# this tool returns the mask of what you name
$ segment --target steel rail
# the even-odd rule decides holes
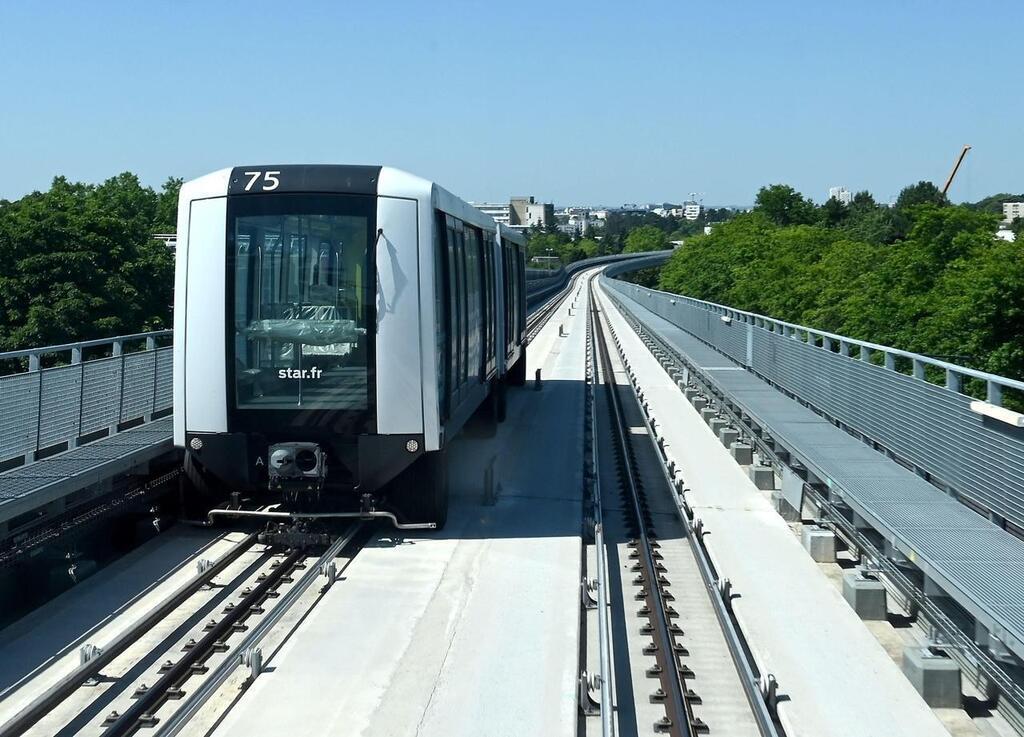
[[[533,340],[551,317],[569,296],[582,277],[582,272],[571,275],[564,288],[556,292],[527,318],[527,345]]]
[[[257,534],[250,534],[209,567],[196,575],[172,593],[162,604],[97,651],[95,655],[41,694],[0,728],[0,737],[15,737],[23,733],[45,716],[88,680],[97,676],[100,671],[184,602],[203,586],[209,582],[257,542]]]
[[[193,672],[193,666],[198,664],[214,652],[217,644],[233,631],[234,625],[247,615],[266,598],[267,594],[293,569],[303,555],[303,549],[297,547],[231,609],[173,664],[165,670],[157,681],[138,696],[124,713],[118,715],[103,733],[103,737],[124,737],[135,733],[168,697],[170,693]]]
[[[674,489],[674,500],[677,513],[689,539],[699,571],[721,628],[732,659],[760,733],[765,737],[777,737],[781,732],[766,697],[770,682],[774,682],[774,677],[766,673],[764,685],[761,683],[760,674],[750,659],[737,623],[734,619],[727,604],[728,590],[723,588],[723,580],[717,573],[703,539],[703,532],[695,528],[684,499],[665,463],[660,464],[667,484]],[[643,420],[650,437],[655,438],[657,434],[647,414],[643,412]],[[626,322],[630,324],[628,316]]]
[[[601,731],[602,737],[614,737],[615,731],[614,709],[612,691],[613,670],[612,665],[608,585],[609,579],[604,531],[603,509],[597,447],[596,390],[598,371],[592,320],[587,321],[587,400],[589,407],[590,458],[592,471],[592,497],[594,504],[594,526],[597,602],[599,660],[599,680]],[[593,287],[592,279],[588,286]]]
[[[206,703],[222,686],[241,663],[241,655],[255,648],[321,573],[351,542],[363,527],[363,523],[356,523],[324,552],[313,566],[308,567],[304,574],[289,590],[267,616],[262,619],[236,648],[206,677],[198,688],[181,704],[156,733],[156,737],[168,737],[178,734]]]
[[[662,731],[672,734],[689,736],[693,734],[695,721],[684,678],[680,669],[672,629],[670,624],[653,548],[644,522],[636,473],[630,458],[625,416],[618,397],[613,367],[600,320],[596,298],[591,290],[588,299],[598,359],[612,415],[612,431],[615,443],[623,462],[622,480],[629,493],[632,511],[637,524],[640,559],[644,569],[644,584],[647,606],[657,647],[654,654],[659,669],[658,673],[665,696],[664,702],[667,722],[656,726]]]

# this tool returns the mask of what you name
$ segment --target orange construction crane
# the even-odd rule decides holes
[[[973,147],[970,145],[964,145],[946,181],[941,191],[943,195],[946,195],[952,184],[953,180],[957,173],[962,163],[968,152]]]

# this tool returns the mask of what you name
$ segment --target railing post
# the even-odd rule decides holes
[[[839,352],[841,356],[850,357],[850,344],[844,340],[840,340],[840,347]]]
[[[80,363],[80,381],[79,402],[78,417],[75,436],[69,440],[69,448],[78,447],[78,438],[82,436],[82,426],[84,398],[85,372],[85,363]]]
[[[913,361],[913,376],[919,379],[924,380],[926,379],[925,370],[925,363],[919,359],[914,358]]]
[[[946,388],[957,393],[962,393],[962,379],[961,375],[950,369],[946,369]]]
[[[112,356],[117,357],[123,355],[123,341],[118,340],[112,342]]]
[[[29,371],[31,372],[40,371],[40,354],[34,353],[29,355]]]
[[[884,364],[886,369],[891,370],[895,370],[895,355],[890,352],[886,351],[884,354]]]
[[[74,365],[80,364],[82,361],[82,348],[80,345],[72,348],[71,351],[71,363]]]
[[[998,406],[1001,406],[1002,398],[1002,386],[989,378],[986,383],[986,401],[991,404]]]
[[[41,438],[41,412],[43,400],[43,380],[44,372],[38,369],[38,362],[37,369],[39,378],[38,387],[36,429],[36,436],[35,445],[31,459],[36,461],[36,454],[39,449]]]
[[[861,345],[859,348],[860,361],[870,362],[871,354],[871,350],[865,346]]]

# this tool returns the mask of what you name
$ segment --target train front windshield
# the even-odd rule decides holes
[[[372,343],[371,315],[375,291],[371,242],[375,205],[374,197],[351,195],[260,195],[231,198],[228,227],[228,278],[232,317],[227,338],[233,367],[234,410],[342,410],[363,412],[369,409],[369,377]]]

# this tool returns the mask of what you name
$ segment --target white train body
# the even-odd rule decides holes
[[[522,237],[431,182],[389,167],[280,165],[226,168],[184,184],[180,193],[175,287],[174,440],[228,490],[273,489],[274,448],[291,443],[314,443],[322,457],[320,488],[374,492],[422,454],[439,451],[510,372],[525,377],[525,248]]]

